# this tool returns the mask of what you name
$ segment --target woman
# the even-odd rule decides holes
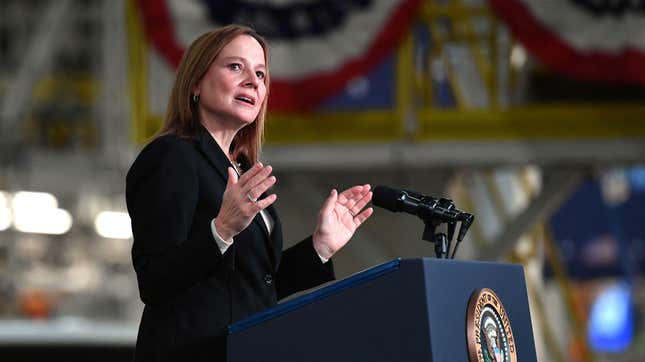
[[[363,209],[372,197],[369,185],[355,186],[339,194],[333,189],[321,208],[314,234],[283,252],[280,220],[273,205],[278,196],[266,193],[276,182],[271,166],[258,162],[265,118],[269,83],[269,71],[266,41],[250,28],[232,25],[201,35],[187,50],[178,69],[163,127],[158,136],[144,148],[131,167],[126,180],[126,201],[132,221],[134,240],[132,255],[141,298],[145,305],[138,336],[135,359],[139,361],[224,361],[225,357],[224,333],[230,323],[274,305],[280,298],[334,279],[331,256],[346,244],[356,230],[372,213],[372,208]]]

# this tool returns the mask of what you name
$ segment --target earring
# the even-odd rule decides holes
[[[197,95],[193,94],[192,97],[192,99],[193,103],[197,104],[199,101],[199,97],[200,99],[199,95]]]

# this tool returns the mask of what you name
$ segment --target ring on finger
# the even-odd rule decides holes
[[[253,198],[250,193],[250,192],[246,194],[247,198],[247,199],[253,203],[257,203],[257,198]]]

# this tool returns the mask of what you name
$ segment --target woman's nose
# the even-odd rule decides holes
[[[248,71],[247,74],[244,84],[249,87],[254,87],[254,88],[258,86],[260,80],[259,79],[256,75],[254,71]]]

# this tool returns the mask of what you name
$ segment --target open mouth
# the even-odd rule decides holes
[[[245,96],[239,95],[241,96],[236,96],[235,99],[242,102],[252,105],[255,105],[255,101],[253,98]]]

